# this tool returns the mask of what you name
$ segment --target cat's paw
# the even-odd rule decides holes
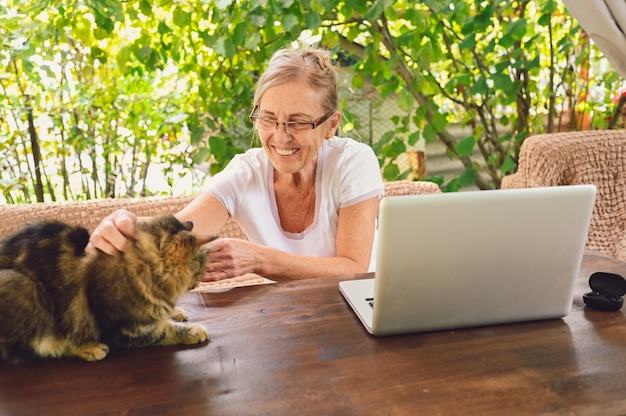
[[[171,319],[176,322],[183,322],[188,320],[188,316],[186,312],[182,307],[178,306],[177,305],[174,309],[170,318]]]
[[[76,346],[75,346],[71,352],[71,355],[86,361],[92,362],[101,360],[105,358],[109,351],[109,348],[106,344],[95,342]]]
[[[209,339],[209,335],[207,331],[204,326],[200,325],[186,325],[185,328],[185,334],[183,342],[188,345],[201,343],[205,342]]]

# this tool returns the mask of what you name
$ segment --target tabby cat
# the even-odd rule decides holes
[[[56,221],[43,221],[27,225],[0,242],[0,360],[18,362],[39,357],[74,357],[89,361],[103,360],[111,348],[121,348],[163,345],[197,344],[208,340],[208,334],[204,326],[179,323],[187,319],[185,312],[176,305],[178,297],[197,284],[203,276],[207,253],[201,246],[216,237],[199,237],[191,233],[192,222],[181,223],[173,215],[161,215],[138,223],[137,236],[124,253],[114,256],[99,252],[84,254],[89,237],[88,230]]]

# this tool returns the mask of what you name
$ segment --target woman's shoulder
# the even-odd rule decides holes
[[[371,147],[365,143],[356,140],[356,139],[345,137],[334,136],[326,140],[326,143],[330,146],[339,148],[354,147],[358,148],[363,147]]]
[[[331,138],[326,140],[325,144],[330,151],[340,153],[345,155],[346,153],[353,154],[363,152],[365,152],[373,154],[373,149],[367,144],[356,140],[351,138],[341,137],[335,136]]]
[[[325,174],[333,177],[340,178],[339,182],[350,181],[360,181],[367,180],[372,182],[378,182],[380,177],[380,166],[376,155],[372,148],[367,144],[348,138],[333,137],[333,138],[326,140],[325,150],[321,159],[323,160],[322,164]]]

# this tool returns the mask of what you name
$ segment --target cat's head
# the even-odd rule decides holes
[[[216,236],[202,236],[192,233],[193,222],[181,222],[172,215],[160,215],[138,222],[137,227],[137,237],[135,243],[136,249],[142,251],[141,257],[150,259],[155,284],[162,286],[171,287],[172,291],[181,293],[197,285],[203,276],[207,258],[206,249],[202,246],[218,237]]]

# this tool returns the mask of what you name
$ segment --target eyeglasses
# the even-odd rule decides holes
[[[255,113],[259,110],[256,106],[250,116],[250,121],[255,124],[256,128],[260,131],[267,132],[273,132],[278,130],[278,126],[282,124],[288,133],[292,134],[315,129],[331,117],[335,112],[334,110],[321,117],[321,118],[315,121],[301,121],[281,122],[271,119],[260,117]]]

